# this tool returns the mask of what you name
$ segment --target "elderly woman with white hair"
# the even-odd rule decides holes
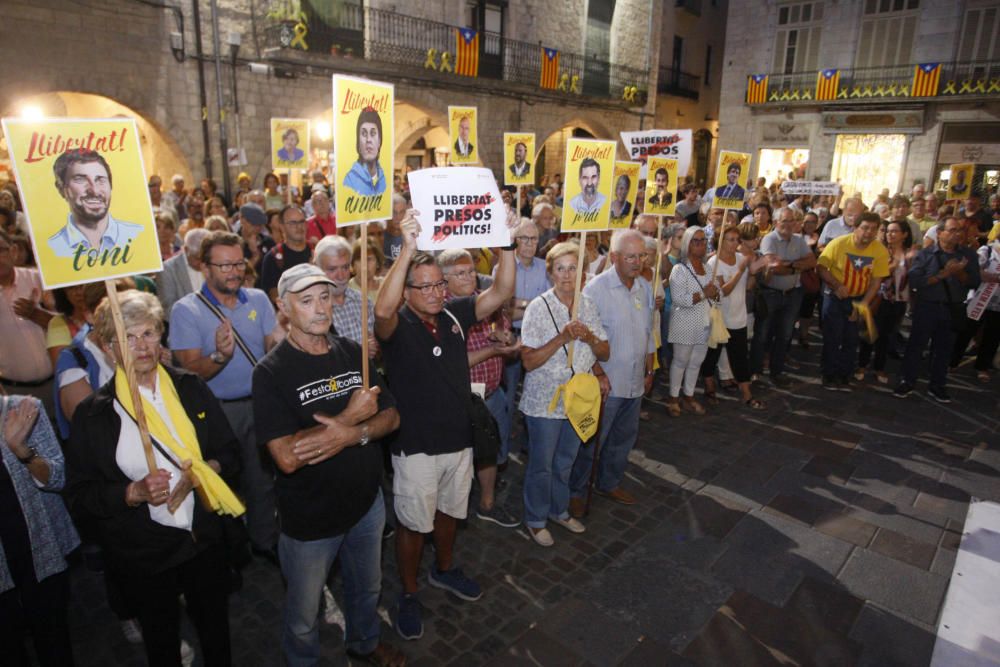
[[[685,231],[680,244],[680,262],[670,273],[671,308],[668,339],[673,346],[673,355],[670,367],[670,396],[666,405],[670,416],[680,416],[682,405],[694,414],[702,415],[706,411],[693,396],[701,365],[706,355],[709,332],[710,300],[718,297],[719,289],[706,268],[707,241],[704,230],[699,227],[690,227]]]
[[[70,442],[66,450],[66,497],[73,512],[94,521],[106,561],[106,573],[117,581],[129,607],[138,613],[149,665],[181,665],[179,595],[185,596],[186,607],[198,633],[205,665],[229,665],[231,659],[227,603],[229,576],[222,515],[239,516],[245,509],[228,484],[239,472],[238,444],[219,403],[200,376],[159,365],[163,318],[162,306],[151,294],[130,290],[118,295],[141,404],[153,445],[156,470],[150,472],[136,419],[139,412],[131,397],[109,302],[105,299],[96,310],[94,326],[103,348],[116,359],[115,378],[79,404],[74,414]],[[197,487],[199,500],[191,493]]]

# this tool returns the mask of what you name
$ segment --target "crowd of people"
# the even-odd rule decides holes
[[[79,552],[87,566],[104,571],[108,600],[130,641],[143,642],[150,665],[189,664],[193,649],[180,639],[181,596],[207,666],[231,663],[226,597],[241,585],[240,571],[253,556],[280,569],[286,585],[281,646],[288,665],[319,662],[321,617],[341,609],[347,653],[374,665],[403,665],[406,655],[381,637],[382,547],[392,538],[401,588],[392,619],[398,636],[413,641],[423,636],[420,564],[428,534],[435,551],[425,582],[472,603],[483,595],[482,587],[454,556],[458,524],[469,516],[500,529],[524,526],[533,544],[550,549],[560,538],[549,527],[583,534],[592,491],[604,501],[630,505],[640,502],[625,486],[625,472],[642,423],[659,402],[673,418],[721,410],[720,390],[739,396],[739,410],[766,410],[767,391],[794,391],[792,345],[811,346],[819,319],[822,387],[851,392],[870,376],[890,390],[889,359],[900,359],[892,394],[905,399],[926,373],[928,397],[948,403],[947,376],[974,345],[977,380],[989,384],[1000,338],[1000,202],[972,190],[964,201],[942,202],[924,187],[867,203],[855,196],[785,196],[777,183],[749,189],[741,211],[712,208],[712,193],[683,184],[673,219],[645,214],[643,189],[631,211],[632,228],[578,236],[561,232],[562,180],[557,174],[523,196],[503,188],[511,246],[424,253],[415,247],[419,227],[403,178],[394,179],[391,220],[368,224],[364,249],[357,226],[339,227],[326,174],[317,170],[301,190],[269,173],[258,190],[244,173],[230,203],[208,178],[189,190],[182,176],[148,181],[164,271],[117,281],[126,340],[118,340],[104,283],[44,291],[34,264],[15,187],[0,189],[0,372],[2,386],[0,493],[9,509],[0,520],[0,635],[13,664],[26,664],[25,625],[43,665],[70,665],[67,561]],[[604,409],[595,435],[584,440],[567,387],[580,375],[594,375]],[[506,495],[514,441],[523,428],[525,461],[521,502]],[[133,359],[138,405],[124,373],[123,341]],[[339,601],[329,587],[335,561],[344,587]]]

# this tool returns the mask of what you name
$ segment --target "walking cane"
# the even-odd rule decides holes
[[[605,405],[605,399],[602,395],[600,406],[599,416],[595,438],[594,450],[591,468],[588,483],[587,493],[584,511],[584,517],[588,516],[591,504],[593,491],[599,459],[599,440]]]

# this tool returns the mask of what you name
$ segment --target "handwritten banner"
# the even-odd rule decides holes
[[[334,156],[337,187],[335,191],[338,227],[388,219],[392,214],[392,190],[387,181],[387,175],[393,175],[394,119],[394,88],[392,84],[339,75],[333,75],[333,108]]]
[[[602,231],[608,229],[609,225],[614,169],[616,142],[586,139],[570,138],[566,150],[564,204],[562,211],[561,232]]]
[[[643,166],[640,175],[642,179],[648,178],[647,171],[647,160],[651,157],[675,158],[678,162],[678,173],[682,178],[688,174],[693,144],[692,129],[655,130],[620,132],[621,138],[630,160],[641,162]]]
[[[609,229],[626,229],[630,227],[638,191],[639,174],[642,164],[638,162],[616,161],[614,168],[614,177],[613,198],[610,209]]]
[[[309,169],[310,151],[310,121],[306,119],[278,118],[270,118],[272,155],[272,169],[276,171],[286,171],[291,169],[304,170]]]
[[[535,151],[535,133],[504,133],[504,184],[510,186],[533,185],[535,174],[532,170]]]
[[[490,169],[477,167],[455,169],[438,167],[414,171],[407,174],[413,207],[417,211],[421,229],[418,239],[418,249],[434,251],[452,248],[504,247],[510,245],[510,237],[506,222],[506,213],[495,178]]]
[[[108,119],[54,119],[35,121],[19,119],[3,119],[2,123],[20,191],[31,238],[43,285],[49,289],[163,270],[135,120],[131,118]]]
[[[840,193],[840,186],[837,182],[819,181],[797,181],[785,180],[780,187],[785,194],[794,196],[805,195],[836,196]]]

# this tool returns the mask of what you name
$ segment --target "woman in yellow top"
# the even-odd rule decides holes
[[[67,477],[65,495],[74,514],[93,520],[106,559],[106,574],[117,582],[129,608],[136,610],[150,666],[180,666],[180,594],[184,594],[187,610],[198,633],[205,665],[229,665],[231,660],[227,604],[229,577],[223,522],[243,513],[243,506],[227,484],[239,473],[238,443],[217,400],[199,376],[159,365],[163,309],[152,294],[129,290],[118,295],[142,406],[152,439],[155,470],[150,472],[138,427],[109,304],[106,299],[96,308],[94,326],[102,346],[116,358],[116,378],[79,404],[73,419],[70,444],[66,449]],[[198,486],[198,500],[192,492]]]

